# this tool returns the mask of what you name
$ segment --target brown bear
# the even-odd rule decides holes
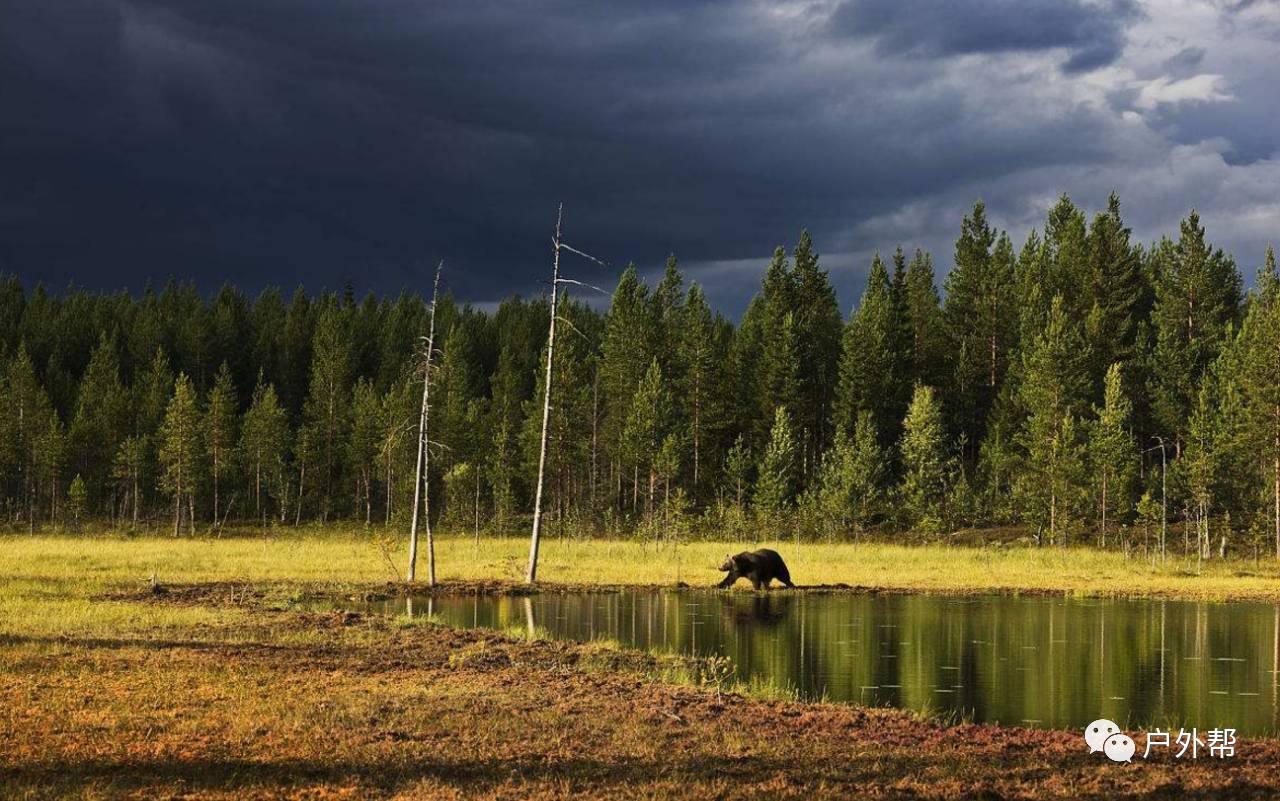
[[[719,583],[718,588],[729,588],[741,577],[745,577],[752,582],[755,590],[768,589],[771,580],[776,579],[788,587],[794,588],[788,569],[780,555],[771,549],[761,549],[751,552],[745,552],[732,556],[726,555],[726,559],[719,569],[727,573],[726,577]]]

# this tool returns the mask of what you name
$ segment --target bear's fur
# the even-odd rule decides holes
[[[776,578],[786,586],[794,588],[788,569],[780,554],[770,549],[761,549],[751,552],[744,552],[732,556],[726,555],[726,561],[718,568],[728,574],[719,584],[719,588],[729,588],[740,578],[744,577],[751,581],[755,590],[768,589],[771,581]]]

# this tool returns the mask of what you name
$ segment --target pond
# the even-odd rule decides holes
[[[469,596],[421,597],[365,604],[365,612],[432,614],[454,626],[534,630],[550,637],[582,641],[607,638],[632,648],[689,655],[729,657],[738,680],[785,688],[803,698],[888,706],[946,714],[972,721],[1074,729],[1104,717],[1130,728],[1236,728],[1241,735],[1259,736],[1280,733],[1277,697],[1280,662],[1280,605],[1004,596],[965,597],[785,592],[761,593],[694,590],[631,590],[615,592],[545,593],[528,596]]]

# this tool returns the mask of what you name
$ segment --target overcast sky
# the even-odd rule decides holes
[[[873,250],[921,246],[933,251],[940,275],[950,268],[960,217],[978,197],[1019,243],[1062,191],[1093,212],[1116,190],[1140,241],[1171,231],[1192,206],[1250,279],[1267,242],[1280,237],[1280,9],[1277,0],[825,0],[803,2],[379,0],[0,0],[0,268],[33,282],[139,290],[148,279],[190,278],[209,291],[229,279],[255,292],[265,284],[384,291],[424,288],[430,263],[443,256],[455,295],[481,303],[542,289],[557,201],[565,201],[566,241],[619,265],[631,260],[653,272],[672,251],[721,309],[736,316],[755,289],[772,248],[809,227],[846,311],[856,301]],[[611,288],[613,278],[599,268],[573,261],[573,275]]]

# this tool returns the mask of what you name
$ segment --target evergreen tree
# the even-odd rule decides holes
[[[903,424],[903,433],[900,448],[903,464],[903,479],[899,489],[907,524],[925,532],[939,532],[942,527],[951,464],[947,452],[945,431],[940,405],[937,400],[933,388],[917,384]]]
[[[372,521],[373,495],[372,489],[374,478],[378,471],[383,433],[383,400],[369,379],[362,378],[357,381],[352,395],[351,412],[351,428],[347,444],[346,460],[353,470],[355,482],[355,507],[363,510],[366,525]]]
[[[174,386],[174,375],[165,351],[158,347],[149,356],[150,360],[145,371],[135,379],[132,389],[133,421],[131,430],[136,442],[137,451],[122,455],[125,464],[136,463],[138,486],[132,496],[134,522],[139,518],[139,507],[147,501],[157,484],[158,476],[158,435]]]
[[[342,468],[343,447],[350,423],[349,383],[350,355],[346,339],[346,328],[343,311],[331,304],[321,310],[316,326],[312,352],[310,388],[303,409],[303,424],[299,434],[299,513],[309,485],[318,497],[317,505],[320,519],[325,522],[333,512],[333,489],[339,478]]]
[[[501,531],[515,515],[519,499],[519,464],[517,440],[522,421],[520,392],[513,357],[509,348],[504,347],[500,353],[498,369],[491,379],[491,406],[492,434],[489,452],[488,478],[493,494],[495,524]]]
[[[1257,283],[1257,287],[1245,328],[1245,364],[1243,387],[1248,403],[1251,430],[1260,473],[1265,479],[1264,495],[1269,496],[1270,520],[1276,556],[1280,560],[1280,278],[1277,274],[1273,249],[1268,248],[1265,265]]]
[[[651,513],[658,474],[655,461],[662,443],[669,430],[671,401],[656,357],[651,363],[635,392],[624,430],[623,440],[627,463],[633,468],[634,481],[633,492],[638,492],[638,476],[644,473],[648,475],[645,508],[646,515]]]
[[[880,485],[884,472],[884,454],[877,440],[874,422],[870,412],[862,411],[858,418],[854,434],[851,438],[842,427],[838,429],[832,445],[824,458],[816,491],[816,501],[819,513],[838,530],[862,531],[870,522],[882,502]]]
[[[861,303],[845,328],[840,374],[837,426],[852,432],[861,412],[870,412],[875,434],[883,447],[896,441],[898,424],[906,407],[901,388],[904,384],[906,366],[901,362],[900,337],[902,324],[898,316],[891,283],[885,267],[878,254],[874,257]]]
[[[1016,342],[1018,315],[1014,290],[1014,263],[1012,247],[1007,235],[998,235],[987,225],[984,205],[978,201],[971,216],[965,218],[955,251],[955,267],[947,279],[946,320],[952,343],[954,366],[953,382],[958,394],[956,430],[967,441],[976,444],[983,439],[987,417],[996,398]]]
[[[59,517],[58,504],[60,496],[60,481],[66,460],[66,432],[56,410],[51,408],[47,410],[45,423],[39,425],[34,444],[34,456],[33,469],[38,481],[44,486],[44,493],[48,499],[49,507],[49,518],[54,521]]]
[[[286,484],[284,475],[285,465],[285,453],[289,436],[286,411],[279,404],[273,385],[264,383],[260,374],[250,405],[243,418],[239,446],[241,462],[252,484],[255,515],[260,516],[265,524],[266,508],[263,495],[276,497],[280,506],[280,515],[283,520]]]
[[[1156,336],[1151,393],[1154,412],[1161,427],[1180,443],[1185,439],[1196,392],[1206,371],[1219,354],[1230,326],[1238,317],[1241,283],[1233,261],[1219,249],[1214,249],[1205,241],[1205,231],[1196,212],[1192,212],[1182,223],[1178,243],[1163,240],[1155,251],[1156,267],[1155,303],[1152,316]]]
[[[1125,393],[1120,363],[1114,363],[1105,375],[1103,405],[1095,410],[1096,420],[1090,431],[1089,453],[1096,490],[1100,517],[1101,546],[1106,547],[1109,523],[1126,521],[1132,507],[1132,489],[1137,467],[1137,449],[1129,430],[1132,407]]]
[[[41,460],[40,445],[48,427],[57,423],[56,414],[48,397],[39,383],[34,366],[24,344],[20,343],[4,374],[0,379],[0,463],[4,474],[11,477],[10,488],[27,518],[29,528],[34,528],[40,477],[38,464]],[[0,489],[4,489],[4,483],[0,482]]]
[[[396,512],[406,504],[412,505],[413,480],[415,473],[418,440],[416,423],[420,412],[420,395],[417,389],[419,385],[409,374],[392,384],[383,395],[380,402],[380,424],[378,457],[380,461],[380,477],[384,490],[384,522],[390,525]]]
[[[88,509],[88,493],[86,483],[78,472],[70,483],[68,494],[68,499],[74,526],[78,531],[81,521]]]
[[[140,504],[143,481],[143,473],[146,465],[148,445],[146,440],[138,436],[134,435],[128,437],[121,443],[114,461],[111,474],[116,484],[117,490],[122,500],[122,507],[129,506],[132,510],[130,526],[136,529],[140,516]]]
[[[1114,364],[1126,364],[1134,358],[1139,324],[1144,306],[1148,305],[1146,284],[1138,254],[1129,244],[1130,229],[1122,223],[1118,196],[1113,193],[1109,198],[1107,212],[1096,215],[1088,233],[1088,262],[1089,278],[1088,291],[1093,304],[1086,325],[1087,346],[1092,360],[1091,375],[1095,385],[1102,386],[1105,372]]]
[[[70,433],[77,472],[85,483],[88,503],[92,504],[96,493],[100,493],[124,434],[124,423],[127,413],[127,397],[121,381],[115,339],[103,333],[93,351],[80,383],[77,406]]]
[[[680,362],[683,366],[681,381],[677,384],[684,411],[684,416],[692,450],[691,459],[690,494],[696,501],[705,478],[703,465],[710,441],[721,426],[723,411],[721,407],[719,389],[723,380],[721,369],[722,354],[718,352],[714,319],[700,287],[695,284],[690,286],[683,308],[682,321],[676,331]]]
[[[204,425],[206,451],[209,461],[209,474],[212,481],[212,521],[215,526],[220,525],[221,490],[235,463],[236,430],[239,402],[228,362],[224,361],[220,367],[208,397]]]
[[[916,382],[935,387],[943,386],[947,372],[946,349],[946,330],[931,257],[921,250],[917,250],[907,268],[904,291],[907,322],[910,329],[911,342],[909,348],[912,359],[907,378],[912,387]]]
[[[732,497],[737,510],[740,514],[744,509],[750,487],[751,472],[753,464],[752,455],[744,437],[740,434],[734,444],[728,451],[726,455],[724,471],[726,482],[726,488]]]
[[[820,452],[827,444],[834,429],[831,424],[831,410],[836,398],[843,324],[838,302],[827,272],[819,267],[819,255],[815,252],[809,231],[803,230],[793,252],[793,268],[790,275],[794,307],[793,316],[796,356],[804,369],[799,371],[793,399],[788,405],[801,434],[801,473],[807,477],[811,465],[816,464]]]
[[[1077,327],[1068,319],[1065,302],[1059,297],[1054,297],[1047,326],[1024,354],[1021,401],[1029,413],[1022,436],[1027,457],[1027,468],[1019,483],[1019,491],[1030,519],[1040,532],[1047,530],[1050,542],[1065,544],[1067,532],[1077,519],[1083,494],[1083,448],[1076,422],[1086,394],[1087,377],[1082,368],[1084,356]]]
[[[796,306],[793,276],[784,248],[777,247],[763,279],[758,308],[758,361],[751,366],[754,376],[748,380],[750,396],[756,399],[754,421],[751,431],[756,442],[763,446],[768,440],[779,406],[793,404],[798,390],[797,380],[799,353],[794,313]]]
[[[654,324],[647,289],[633,266],[627,266],[614,293],[605,327],[600,367],[601,387],[603,398],[603,436],[606,450],[613,455],[610,466],[619,503],[623,503],[624,467],[620,460],[623,447],[623,435],[638,387],[655,356],[651,351]],[[630,477],[632,504],[635,498],[636,479],[633,473]]]
[[[798,459],[799,449],[790,415],[785,406],[779,406],[776,411],[769,441],[759,465],[756,498],[757,509],[766,516],[778,513],[790,508],[795,496],[798,480]]]
[[[307,391],[312,361],[313,332],[315,317],[311,302],[301,286],[295,290],[286,312],[283,328],[279,335],[279,350],[280,374],[271,381],[279,386],[279,395],[281,402],[292,418],[300,411]]]
[[[190,528],[194,532],[195,490],[201,474],[203,446],[201,434],[200,414],[195,391],[190,380],[184,373],[180,373],[175,383],[174,394],[168,406],[160,434],[160,461],[163,469],[161,481],[162,487],[172,496],[174,504],[174,536],[180,535],[184,501]]]
[[[1210,520],[1215,494],[1214,489],[1218,455],[1216,451],[1215,433],[1216,423],[1213,405],[1215,400],[1211,388],[1211,382],[1206,379],[1201,383],[1187,428],[1187,438],[1185,452],[1178,464],[1186,486],[1191,506],[1192,521],[1196,537],[1196,550],[1198,559],[1208,556],[1210,532]]]
[[[1089,292],[1083,290],[1090,286],[1090,258],[1087,226],[1085,214],[1064,194],[1049,212],[1044,234],[1045,254],[1044,272],[1045,290],[1043,297],[1048,300],[1061,295],[1069,317],[1074,321],[1084,321],[1093,303]]]
[[[683,310],[683,278],[674,255],[669,255],[665,264],[663,277],[650,297],[651,309],[650,315],[653,322],[651,352],[657,357],[664,376],[674,385],[679,385],[683,380],[684,367],[679,351],[680,331],[684,319]]]

